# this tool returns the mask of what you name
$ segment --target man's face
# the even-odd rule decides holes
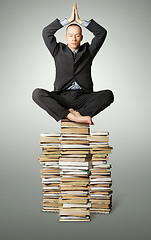
[[[81,33],[81,29],[79,27],[75,26],[69,26],[67,30],[67,32],[65,38],[67,42],[69,48],[74,49],[72,50],[76,50],[80,45],[81,40],[82,42],[83,36]]]

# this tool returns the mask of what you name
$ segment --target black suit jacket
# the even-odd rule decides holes
[[[57,42],[56,38],[54,35],[56,31],[63,27],[57,18],[42,30],[42,35],[45,43],[47,47],[54,59],[56,68],[56,75],[54,83],[54,91],[59,92],[67,88],[71,85],[74,79],[81,87],[84,91],[89,93],[93,91],[93,83],[91,75],[91,68],[92,62],[95,56],[101,47],[106,37],[107,33],[106,29],[101,26],[96,22],[92,18],[90,24],[86,28],[94,34],[94,36],[90,44],[87,42],[81,45],[77,53],[76,61],[74,62],[73,54],[71,49],[65,44],[61,42]]]

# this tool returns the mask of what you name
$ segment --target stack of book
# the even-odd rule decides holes
[[[41,134],[40,136],[39,143],[40,141],[40,146],[42,149],[42,155],[41,153],[38,159],[39,161],[43,166],[43,169],[40,170],[41,174],[43,190],[43,206],[42,211],[45,212],[59,212],[59,206],[60,208],[59,200],[59,196],[60,188],[59,190],[60,178],[59,158],[60,156],[60,139],[59,141],[60,134],[58,133],[49,133],[51,134],[44,133],[46,134]]]
[[[112,199],[112,192],[111,187],[112,183],[111,176],[111,170],[110,172],[111,165],[108,161],[108,154],[112,152],[111,151],[112,147],[109,146],[108,141],[109,141],[108,132],[100,132],[96,133],[92,133],[88,137],[90,145],[90,150],[92,157],[92,166],[90,178],[90,199],[91,205],[90,212],[95,213],[110,213],[111,209]]]
[[[61,136],[59,137],[60,143],[60,148],[61,152],[59,161],[61,181],[60,184],[60,193],[59,204],[61,204],[59,215],[59,221],[90,221],[90,210],[91,204],[89,201],[89,179],[91,164],[91,157],[88,137],[90,133],[89,123],[78,123],[71,121],[67,119],[61,119]]]

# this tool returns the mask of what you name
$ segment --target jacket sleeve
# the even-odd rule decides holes
[[[56,18],[56,19],[42,30],[42,35],[45,43],[48,49],[52,55],[54,57],[56,53],[57,53],[59,48],[59,44],[58,44],[55,36],[54,35],[56,32],[58,30],[64,26],[60,23],[60,22],[58,18]]]
[[[90,46],[89,44],[89,49],[93,59],[101,47],[105,39],[107,34],[107,30],[100,25],[92,19],[91,20],[90,24],[86,27],[86,28],[94,34],[94,38],[92,40]]]

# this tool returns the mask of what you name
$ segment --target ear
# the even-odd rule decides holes
[[[67,42],[67,35],[65,35],[65,39]]]

